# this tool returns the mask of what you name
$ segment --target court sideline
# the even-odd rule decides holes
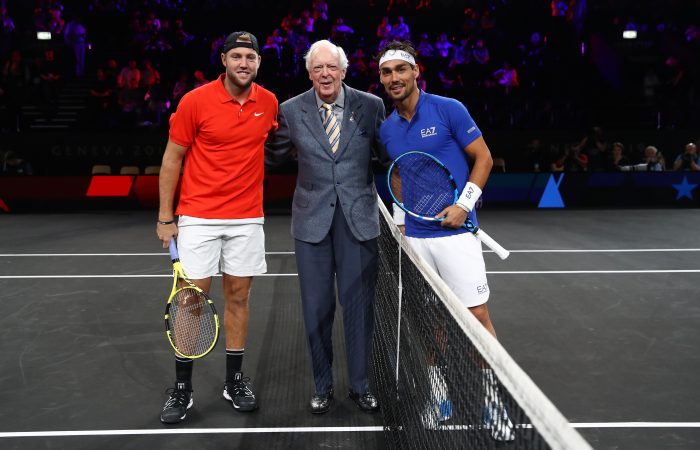
[[[169,259],[155,238],[152,212],[125,211],[42,215],[6,215],[1,218],[4,238],[0,247],[0,348],[4,357],[0,372],[0,403],[1,407],[0,448],[164,448],[175,444],[204,448],[384,448],[380,416],[365,415],[341,395],[329,414],[315,418],[306,409],[312,386],[301,322],[298,287],[288,216],[268,216],[266,226],[269,275],[255,279],[251,301],[251,322],[245,365],[260,398],[260,410],[252,414],[237,414],[221,397],[224,364],[222,343],[194,369],[195,405],[182,427],[164,427],[157,418],[173,375],[172,354],[163,334],[162,311],[170,286]],[[696,210],[623,210],[533,211],[481,211],[482,227],[514,253],[506,262],[486,253],[492,296],[490,308],[502,344],[594,448],[687,449],[700,447],[700,394],[695,385],[700,366],[700,306],[696,295],[700,258],[690,225],[698,222]],[[336,387],[341,393],[347,389],[341,328],[336,326]],[[221,299],[216,282],[212,297]]]

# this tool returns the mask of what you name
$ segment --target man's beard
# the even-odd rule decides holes
[[[397,96],[394,96],[390,91],[388,94],[392,101],[400,102],[404,100],[410,96],[412,92],[412,90],[408,85],[404,85],[403,88],[403,93],[402,93]]]
[[[256,78],[256,74],[251,72],[250,74],[250,78],[247,82],[243,83],[240,80],[234,73],[227,73],[227,77],[231,83],[240,89],[244,90],[251,86]]]

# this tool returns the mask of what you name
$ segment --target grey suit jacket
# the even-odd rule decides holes
[[[379,233],[377,195],[372,167],[372,155],[383,159],[385,154],[379,139],[379,127],[385,117],[384,104],[379,97],[351,88],[344,84],[345,100],[338,151],[333,153],[322,125],[313,88],[281,104],[278,118],[279,128],[266,144],[266,165],[270,166],[283,160],[296,150],[298,161],[298,173],[292,208],[292,234],[294,238],[311,243],[320,242],[329,232],[337,200],[341,203],[346,220],[355,238],[364,241],[377,237]]]

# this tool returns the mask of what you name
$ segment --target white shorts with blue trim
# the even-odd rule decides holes
[[[481,243],[471,232],[454,235],[434,238],[426,238],[406,237],[407,241],[415,251],[429,266],[433,268],[464,305],[468,307],[475,307],[488,302],[490,292],[486,276],[485,263],[483,257]]]

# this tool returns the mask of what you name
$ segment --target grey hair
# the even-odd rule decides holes
[[[312,57],[319,48],[324,47],[328,48],[332,51],[337,54],[339,66],[341,70],[346,70],[348,66],[348,59],[342,47],[338,46],[334,44],[328,40],[319,40],[312,44],[307,52],[304,57],[306,68],[309,73],[311,72]]]

